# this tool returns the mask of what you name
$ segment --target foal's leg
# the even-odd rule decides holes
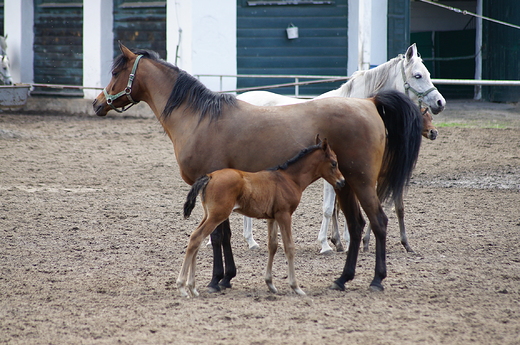
[[[284,249],[285,253],[288,263],[288,277],[289,283],[294,292],[300,295],[306,295],[304,291],[300,288],[297,282],[295,275],[295,268],[294,264],[295,248],[294,241],[292,235],[291,223],[292,219],[290,214],[284,214],[277,217],[277,221],[280,227],[282,238],[284,245]]]
[[[400,232],[401,244],[403,245],[407,252],[412,253],[414,252],[410,245],[409,244],[406,233],[404,221],[404,205],[403,196],[402,194],[395,200],[394,205],[395,203],[395,209],[398,220]]]
[[[269,253],[265,276],[265,281],[269,289],[273,293],[277,293],[278,291],[274,285],[272,279],[272,269],[274,257],[277,251],[278,247],[278,231],[277,224],[273,219],[267,220],[268,232],[268,249]]]
[[[333,187],[328,182],[324,180],[323,197],[323,217],[321,226],[320,231],[318,237],[318,241],[322,247],[320,254],[325,254],[332,253],[332,249],[327,241],[327,233],[331,218],[333,214],[336,195]]]
[[[195,285],[194,281],[195,269],[196,255],[201,244],[204,238],[210,233],[217,223],[211,221],[210,219],[204,218],[204,219],[194,232],[190,236],[185,256],[177,281],[177,286],[182,297],[189,297],[188,291],[186,289],[186,283],[188,280],[188,290],[195,296],[199,295],[194,287]]]
[[[249,249],[259,249],[259,246],[255,240],[254,240],[252,232],[252,218],[245,216],[244,217],[244,226],[243,235],[247,242],[249,246]]]

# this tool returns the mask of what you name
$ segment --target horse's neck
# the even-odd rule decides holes
[[[355,72],[351,79],[340,87],[339,89],[331,91],[331,96],[354,97],[363,98],[370,97],[380,91],[392,89],[404,92],[404,82],[401,71],[403,58],[397,57],[373,69]],[[334,91],[339,91],[335,93]]]

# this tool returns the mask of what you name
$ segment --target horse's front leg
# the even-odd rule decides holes
[[[273,219],[267,220],[268,232],[268,253],[269,251],[268,259],[265,276],[265,281],[269,289],[273,294],[278,292],[277,288],[273,284],[272,272],[273,260],[278,248],[278,231],[277,224]]]
[[[260,248],[257,242],[254,240],[252,232],[252,218],[245,216],[244,217],[244,226],[243,235],[247,242],[249,247],[249,249],[258,249]]]
[[[224,276],[224,264],[222,256],[222,242],[223,234],[222,223],[214,229],[210,236],[211,238],[211,244],[213,251],[213,269],[212,278],[209,284],[208,283],[209,292],[217,292],[221,290],[219,284]]]
[[[321,226],[320,231],[318,237],[318,241],[321,245],[321,249],[320,254],[329,254],[333,252],[327,240],[327,234],[330,222],[333,215],[336,193],[335,195],[334,188],[326,181],[324,181],[323,196],[323,217]]]
[[[288,262],[288,277],[289,283],[294,292],[300,295],[306,295],[304,291],[300,288],[297,282],[295,275],[295,268],[294,264],[295,248],[294,241],[292,236],[291,221],[291,214],[285,214],[277,217],[277,221],[280,227],[280,231],[282,236],[284,247],[285,254]]]
[[[222,223],[223,229],[222,248],[223,248],[225,264],[225,270],[223,279],[219,283],[220,288],[231,288],[232,286],[230,280],[236,276],[236,268],[232,251],[231,242],[231,232],[229,218]]]

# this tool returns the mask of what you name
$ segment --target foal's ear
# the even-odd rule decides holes
[[[320,138],[319,139],[319,134],[317,134],[315,140],[316,145],[320,144],[322,142]]]
[[[321,141],[321,144],[320,142],[322,150],[327,151],[329,147],[327,138],[324,138],[326,139],[323,139],[323,141]]]
[[[405,54],[406,60],[407,62],[411,61],[414,57],[418,57],[418,55],[417,48],[415,43],[413,43],[407,50]]]
[[[134,56],[135,55],[134,53],[130,51],[130,49],[125,46],[120,42],[122,41],[117,41],[119,42],[119,46],[121,51],[125,57],[129,58]]]

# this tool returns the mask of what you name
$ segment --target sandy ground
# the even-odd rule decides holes
[[[360,253],[356,279],[348,284],[345,293],[326,289],[340,275],[345,259],[344,252],[322,257],[316,239],[321,220],[321,181],[310,186],[294,216],[297,278],[308,297],[295,296],[287,284],[285,259],[281,249],[275,258],[274,278],[280,294],[269,293],[263,279],[267,256],[265,221],[255,221],[255,237],[262,248],[251,252],[241,235],[241,216],[232,217],[234,252],[238,270],[232,289],[209,295],[204,288],[211,278],[212,250],[204,248],[199,252],[197,279],[201,297],[190,299],[180,298],[174,284],[189,235],[202,216],[199,204],[188,221],[181,214],[188,186],[180,179],[171,143],[156,120],[148,118],[0,114],[0,343],[15,344],[414,344],[520,344],[520,113],[515,105],[493,105],[470,102],[453,102],[443,114],[435,117],[440,133],[436,141],[424,141],[420,157],[405,203],[409,240],[416,253],[409,254],[400,246],[396,219],[389,206],[388,271],[384,293],[368,291],[374,268],[374,242],[367,253]]]

